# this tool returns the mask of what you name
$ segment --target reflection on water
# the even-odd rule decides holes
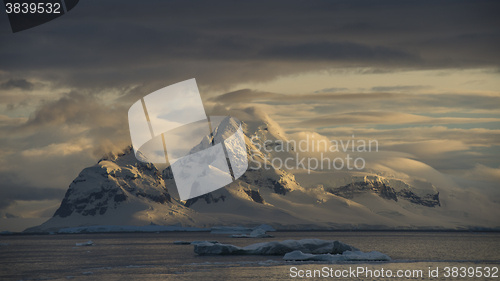
[[[234,280],[238,277],[253,277],[264,280],[274,279],[288,279],[290,267],[295,264],[298,268],[322,268],[325,263],[310,262],[305,264],[284,262],[281,256],[196,256],[191,245],[173,245],[175,240],[217,240],[222,243],[244,246],[255,243],[277,240],[313,238],[329,240],[338,240],[357,247],[366,252],[377,251],[387,254],[394,260],[390,263],[353,264],[377,268],[381,267],[426,269],[430,266],[464,266],[468,264],[484,266],[500,265],[500,233],[411,232],[275,232],[275,238],[259,239],[238,239],[216,234],[171,232],[172,233],[137,233],[54,235],[28,236],[0,236],[0,280],[40,279],[45,278],[65,279],[68,275],[80,279],[96,280],[131,279],[140,280],[173,278],[187,280],[203,278],[220,280],[221,278]],[[88,247],[75,247],[75,243],[79,243],[93,240],[94,246]],[[336,264],[330,266],[343,269],[354,263]]]

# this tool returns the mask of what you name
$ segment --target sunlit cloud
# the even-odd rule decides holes
[[[299,123],[299,126],[327,127],[331,126],[363,124],[427,124],[431,125],[436,124],[461,124],[470,123],[493,122],[500,122],[500,118],[460,118],[438,117],[439,118],[396,112],[350,112],[352,113],[326,115],[304,121]]]
[[[465,177],[471,179],[481,181],[500,182],[500,168],[494,168],[490,167],[480,164],[476,164],[474,168],[475,169],[470,170],[465,173]]]

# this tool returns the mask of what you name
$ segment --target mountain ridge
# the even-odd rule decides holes
[[[51,219],[39,226],[25,230],[29,232],[48,231],[62,228],[95,225],[146,225],[150,224],[167,225],[177,224],[188,227],[208,227],[220,225],[259,225],[264,223],[280,229],[455,229],[500,228],[498,205],[487,198],[454,188],[436,187],[424,179],[407,175],[403,178],[396,177],[389,169],[382,171],[369,170],[335,180],[331,180],[333,173],[315,172],[309,175],[317,184],[304,185],[296,179],[294,173],[273,167],[267,162],[270,157],[280,157],[279,153],[261,151],[256,145],[264,145],[266,140],[287,140],[284,132],[265,114],[250,123],[243,123],[247,160],[262,164],[259,168],[251,167],[239,178],[230,184],[212,192],[182,202],[175,197],[176,186],[170,167],[160,170],[153,164],[137,161],[130,146],[120,154],[111,154],[103,158],[94,166],[84,169],[71,184],[59,208]],[[199,151],[211,142],[225,140],[224,136],[235,132],[238,123],[227,117],[215,127],[212,134],[205,137],[192,151]],[[465,205],[470,199],[475,200],[473,205]]]

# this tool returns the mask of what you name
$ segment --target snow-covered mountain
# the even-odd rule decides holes
[[[103,158],[94,166],[84,169],[71,184],[61,205],[52,218],[40,226],[28,231],[44,231],[67,227],[95,225],[143,225],[150,224],[207,227],[218,225],[241,225],[252,226],[264,223],[279,229],[445,229],[500,228],[500,205],[478,192],[457,186],[451,179],[417,160],[405,159],[381,160],[367,167],[364,171],[326,171],[292,172],[272,167],[267,159],[274,157],[286,157],[288,152],[261,149],[272,140],[287,141],[285,132],[265,114],[259,113],[243,124],[245,143],[250,167],[242,176],[230,184],[213,192],[182,202],[175,198],[176,191],[175,182],[169,166],[160,173],[155,165],[142,163],[136,160],[129,147],[124,153]],[[223,141],[237,130],[239,125],[235,119],[229,117],[214,123],[212,134],[205,137],[190,152],[196,152],[208,147],[210,143]],[[227,142],[226,149],[238,149]]]
[[[116,155],[110,155],[100,160],[96,165],[84,169],[75,180],[71,183],[61,204],[51,219],[41,225],[27,230],[32,232],[41,231],[50,231],[62,228],[95,225],[145,225],[152,224],[167,225],[180,224],[184,226],[190,226],[203,227],[207,225],[218,224],[217,220],[198,213],[180,203],[171,197],[160,172],[153,163],[146,164],[136,160],[131,147],[128,147],[123,153]]]
[[[281,152],[271,149],[257,149],[256,145],[264,147],[268,144],[275,144],[277,139],[286,144],[286,136],[277,124],[264,115],[259,121],[244,125],[246,134],[245,139],[249,160],[254,163],[260,162],[260,170],[250,167],[245,174],[235,182],[223,188],[202,196],[188,200],[185,205],[199,212],[216,217],[226,224],[250,224],[265,223],[280,228],[373,228],[422,229],[464,229],[478,227],[499,228],[500,206],[480,194],[467,191],[446,183],[442,179],[436,180],[443,185],[441,190],[421,176],[412,176],[388,168],[384,170],[369,170],[362,172],[315,172],[308,174],[309,178],[317,178],[316,181],[303,181],[305,185],[301,185],[289,171],[274,168],[267,162],[267,168],[263,168],[266,161],[275,157],[287,157],[286,152]],[[225,122],[226,125],[218,128],[219,132],[234,131],[231,125],[237,123]],[[439,173],[422,163],[418,163],[433,173]],[[475,201],[472,205],[471,198]]]

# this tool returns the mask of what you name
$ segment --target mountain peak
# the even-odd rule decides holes
[[[147,225],[152,223],[162,225],[170,225],[179,223],[184,226],[202,226],[206,223],[213,223],[217,220],[201,215],[172,199],[160,172],[154,164],[141,162],[136,159],[131,147],[127,147],[123,152],[108,155],[99,160],[97,164],[82,170],[78,176],[70,185],[60,206],[55,213],[53,217],[43,224],[27,231],[50,231],[63,227],[75,227],[89,225]]]
[[[83,216],[93,216],[97,214],[102,215],[106,213],[109,208],[115,209],[131,196],[146,198],[154,202],[162,204],[171,202],[171,198],[164,183],[160,173],[154,164],[150,163],[142,163],[136,160],[130,146],[123,153],[115,154],[111,154],[103,158],[94,166],[84,169],[79,175],[70,185],[62,202],[60,207],[54,215],[63,218],[69,216],[73,213],[77,213]]]

